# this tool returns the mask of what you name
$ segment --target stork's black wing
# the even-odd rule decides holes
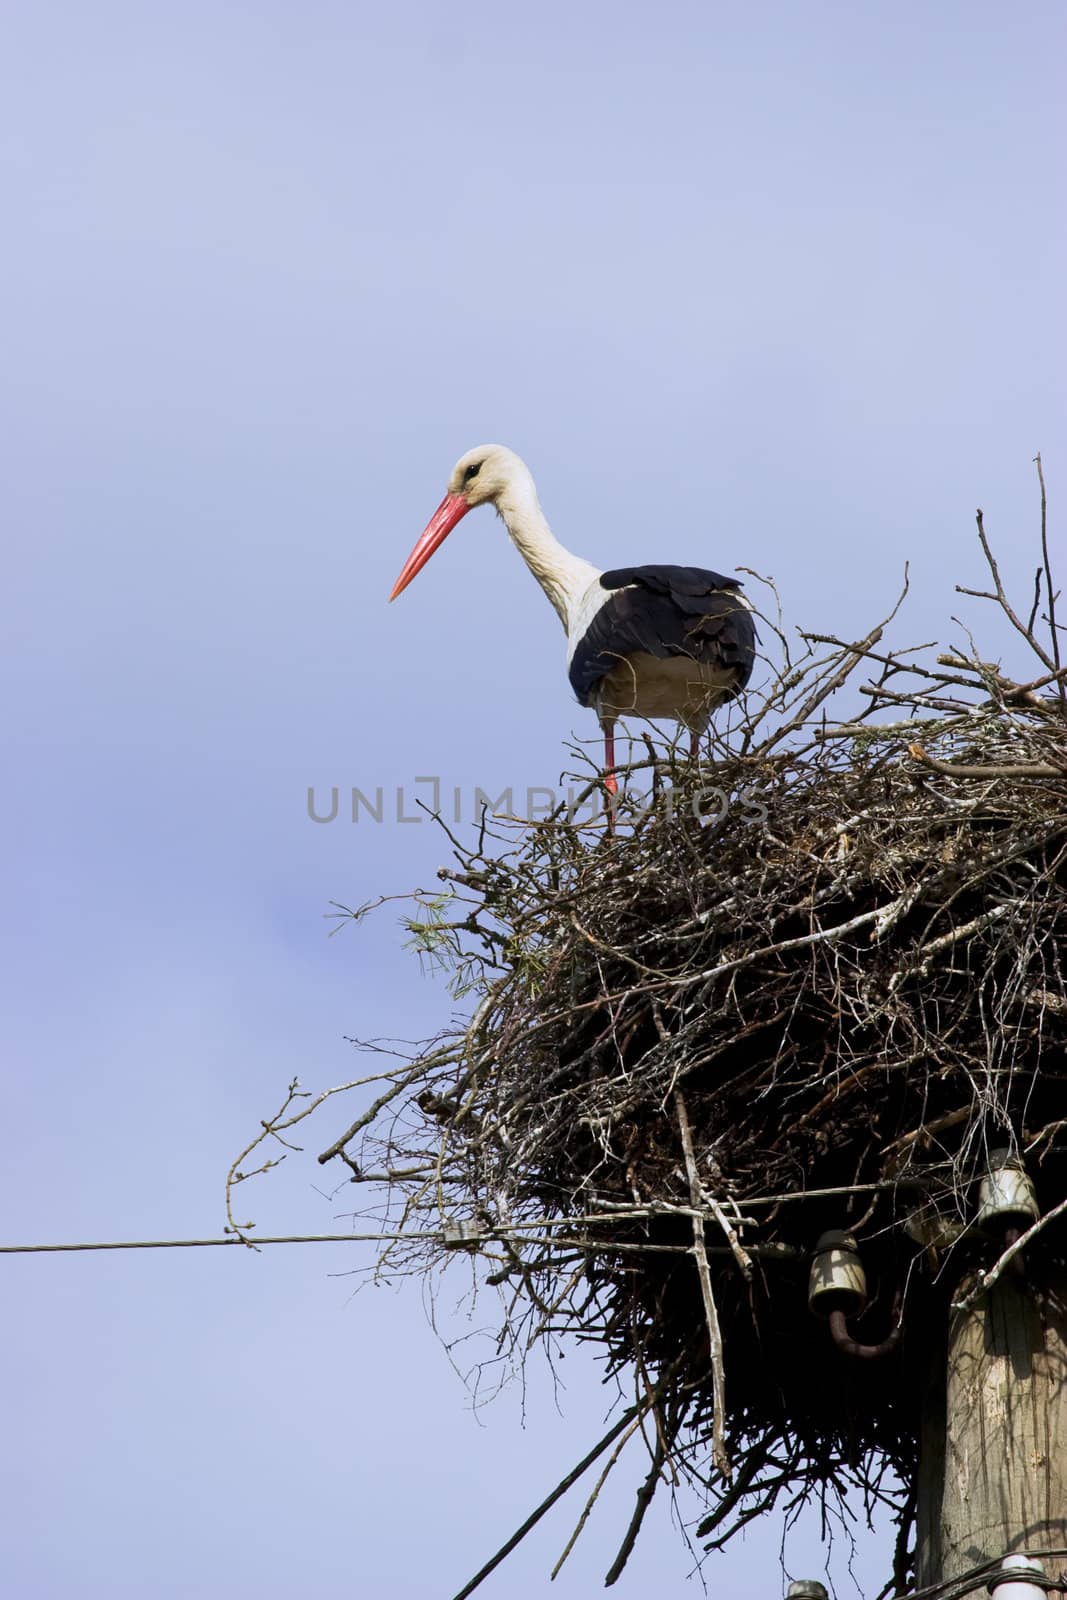
[[[683,655],[736,672],[736,690],[746,685],[754,662],[756,635],[751,613],[741,596],[739,581],[701,568],[653,564],[604,572],[599,581],[610,596],[594,615],[570,662],[569,678],[579,702],[590,705],[596,684],[626,657],[642,651],[660,658]]]

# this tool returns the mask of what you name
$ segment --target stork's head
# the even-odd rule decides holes
[[[471,508],[489,501],[494,502],[514,486],[517,480],[529,476],[525,465],[517,454],[503,445],[489,444],[476,447],[464,454],[456,464],[449,480],[448,489],[449,496],[461,496]]]
[[[389,598],[394,600],[417,574],[448,535],[468,511],[479,505],[489,502],[499,506],[501,500],[521,489],[532,491],[532,481],[528,470],[519,456],[505,446],[488,443],[464,453],[453,469],[445,496],[414,547],[395,584]]]

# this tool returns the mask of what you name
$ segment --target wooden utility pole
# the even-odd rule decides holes
[[[1007,1273],[964,1309],[950,1310],[945,1344],[931,1350],[932,1372],[922,1431],[917,1507],[918,1587],[940,1583],[1004,1554],[1067,1547],[1067,1267],[1026,1262],[1020,1275]],[[957,1304],[968,1300],[973,1283],[963,1282],[956,1296]],[[984,1579],[970,1594],[986,1596]]]

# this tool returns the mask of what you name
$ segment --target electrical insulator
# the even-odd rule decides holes
[[[827,1590],[821,1583],[815,1580],[795,1580],[788,1588],[786,1600],[828,1600]]]
[[[991,1231],[1000,1231],[1007,1227],[1026,1228],[1040,1216],[1034,1188],[1018,1156],[1006,1148],[990,1152],[988,1169],[981,1181],[979,1195],[978,1226]]]
[[[1011,1555],[1003,1559],[998,1570],[988,1579],[987,1590],[998,1600],[1045,1600],[1046,1590],[1041,1580],[1045,1577],[1044,1568],[1041,1562],[1025,1555]]]
[[[817,1243],[810,1271],[808,1297],[809,1309],[818,1316],[829,1317],[834,1310],[840,1310],[847,1316],[855,1316],[864,1308],[867,1298],[865,1274],[855,1241],[848,1233],[832,1230],[821,1235]]]

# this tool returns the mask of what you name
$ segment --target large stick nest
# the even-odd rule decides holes
[[[983,536],[997,606],[1026,642],[1033,670],[1010,675],[973,651],[882,651],[880,628],[858,643],[807,636],[798,660],[773,622],[787,659],[768,689],[741,706],[699,772],[658,744],[641,764],[653,803],[622,808],[615,837],[564,816],[517,828],[487,826],[441,875],[446,887],[410,919],[416,945],[477,999],[473,1021],[380,1075],[378,1100],[321,1158],[347,1161],[354,1181],[386,1186],[360,1215],[386,1216],[396,1228],[379,1270],[431,1272],[458,1259],[499,1294],[499,1349],[506,1355],[569,1335],[595,1344],[636,1395],[631,1432],[647,1414],[648,1477],[612,1577],[618,1574],[656,1482],[679,1474],[705,1487],[713,1504],[697,1531],[711,1549],[781,1496],[787,1505],[855,1487],[904,1508],[915,1478],[924,1349],[965,1269],[993,1263],[1003,1245],[975,1226],[975,1188],[993,1147],[1010,1147],[1025,1159],[1045,1213],[1067,1194],[1067,981],[1061,931],[1067,891],[1067,702],[1046,558],[1029,622],[1013,612]],[[902,1345],[882,1360],[850,1359],[806,1306],[809,1266],[818,1235],[837,1227],[855,1236],[866,1270],[870,1304],[849,1332],[876,1344],[902,1319]],[[1063,1236],[1050,1227],[1032,1250],[1063,1250]],[[854,688],[855,711],[837,722],[829,714]]]

